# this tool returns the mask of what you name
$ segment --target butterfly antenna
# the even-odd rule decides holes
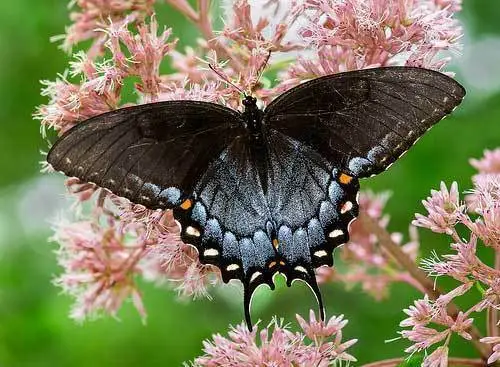
[[[216,74],[219,76],[221,80],[222,80],[233,87],[241,93],[246,97],[247,95],[243,90],[228,79],[228,78],[213,67],[212,64],[209,64],[209,68]]]
[[[262,65],[259,69],[258,75],[255,82],[254,86],[258,84],[261,77],[267,65],[271,55],[272,51],[270,50],[269,49],[268,54]]]

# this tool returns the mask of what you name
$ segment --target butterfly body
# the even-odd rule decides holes
[[[245,123],[245,127],[251,135],[254,140],[258,141],[262,141],[263,135],[262,127],[262,123],[264,112],[258,108],[256,98],[250,96],[246,96],[243,100],[242,103],[244,107],[244,110],[242,114],[242,118]]]
[[[273,275],[283,273],[289,286],[294,280],[302,280],[310,286],[317,298],[323,316],[323,308],[314,270],[320,266],[333,264],[332,250],[349,240],[349,224],[358,216],[359,179],[382,172],[410,147],[422,134],[459,104],[466,92],[457,82],[438,72],[419,68],[391,67],[356,71],[322,77],[297,86],[275,99],[263,111],[258,108],[256,99],[248,95],[242,102],[245,111],[239,112],[217,104],[195,101],[169,101],[131,107],[100,115],[80,123],[63,135],[54,145],[47,159],[57,170],[108,189],[115,194],[152,209],[171,209],[181,226],[181,239],[197,248],[201,262],[218,266],[224,281],[240,279],[244,286],[245,318],[251,328],[249,308],[252,294],[259,285],[266,284],[274,288]]]

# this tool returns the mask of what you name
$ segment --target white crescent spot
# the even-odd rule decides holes
[[[294,270],[305,273],[307,274],[307,270],[304,267],[300,266],[296,266],[294,269]]]
[[[351,201],[346,201],[342,206],[340,211],[342,215],[349,211],[353,208],[353,205]]]
[[[231,264],[227,266],[226,269],[228,271],[234,271],[239,269],[241,267],[237,264]]]
[[[200,235],[200,234],[199,230],[191,226],[188,226],[186,229],[186,234],[191,235],[189,236],[199,237]]]
[[[331,231],[328,236],[331,238],[336,238],[344,235],[344,232],[343,231],[339,229],[334,229],[336,230]]]
[[[319,250],[315,252],[314,251],[314,256],[319,257],[323,257],[328,255],[326,251],[324,250]]]
[[[209,256],[209,257],[213,256],[217,256],[219,253],[220,252],[216,249],[210,248],[212,249],[206,249],[203,254],[205,256]]]
[[[257,271],[253,273],[250,279],[250,283],[257,279],[262,273],[258,271]]]

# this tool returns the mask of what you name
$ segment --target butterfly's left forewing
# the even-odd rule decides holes
[[[240,113],[216,104],[193,101],[169,101],[124,108],[94,117],[78,124],[67,132],[52,146],[47,158],[48,162],[57,170],[79,178],[85,182],[92,182],[134,202],[152,209],[160,208],[165,209],[177,206],[192,193],[196,183],[212,161],[216,159],[219,155],[242,129]]]

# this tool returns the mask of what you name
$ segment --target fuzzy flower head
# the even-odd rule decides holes
[[[435,190],[431,190],[431,196],[421,202],[429,214],[426,216],[419,214],[415,215],[416,219],[412,223],[413,225],[431,229],[433,232],[442,233],[451,233],[451,228],[453,228],[458,221],[465,207],[459,203],[459,197],[458,186],[456,182],[453,182],[449,191],[443,181],[441,183],[441,187],[439,191]]]
[[[404,309],[403,312],[409,316],[406,320],[401,321],[400,326],[404,327],[422,325],[426,325],[431,320],[433,313],[433,307],[427,296],[425,296],[424,299],[414,301],[414,305],[409,307],[408,309]]]
[[[71,8],[78,7],[78,10],[73,11],[70,15],[73,24],[67,28],[65,35],[53,37],[54,41],[63,40],[61,48],[70,53],[73,46],[88,39],[94,40],[89,53],[93,56],[102,52],[105,40],[102,35],[96,34],[96,29],[101,28],[106,20],[120,21],[127,17],[139,20],[152,12],[155,0],[138,0],[116,1],[88,0],[74,0],[70,2]]]
[[[140,205],[136,205],[115,197],[114,201],[119,205],[121,223],[127,228],[141,227],[151,244],[145,252],[142,261],[143,277],[148,280],[160,284],[169,284],[174,285],[179,294],[184,298],[210,297],[208,292],[207,287],[218,283],[220,279],[220,271],[213,266],[200,264],[197,251],[194,247],[182,242],[180,238],[180,229],[173,216],[172,211],[159,211],[147,209]]]
[[[437,69],[443,68],[450,59],[441,55],[442,51],[449,50],[454,51],[458,49],[462,31],[452,14],[460,8],[460,1],[439,1],[421,0],[403,1],[381,0],[307,0],[298,6],[306,13],[307,24],[300,33],[307,44],[314,46],[317,57],[299,56],[298,62],[291,66],[287,72],[288,79],[312,77],[356,69],[399,64]]]
[[[482,174],[490,174],[488,173],[496,174],[500,174],[500,149],[498,148],[493,150],[485,150],[483,158],[479,159],[471,159],[470,164],[475,168]]]
[[[441,346],[424,359],[423,364],[422,362],[422,367],[447,367],[448,365],[448,354],[449,350],[447,346]]]
[[[478,237],[488,246],[500,249],[500,149],[492,151],[485,151],[483,159],[477,160],[471,159],[471,164],[480,171],[473,178],[474,187],[466,198],[469,210],[480,215],[475,221],[471,220],[469,226]]]
[[[342,329],[347,323],[343,316],[333,317],[326,323],[317,321],[313,311],[310,311],[310,322],[297,315],[297,319],[303,331],[294,333],[276,319],[266,328],[249,332],[246,326],[242,324],[231,328],[229,332],[229,339],[218,334],[214,335],[212,341],[203,341],[205,356],[197,358],[194,362],[193,366],[251,367],[256,366],[298,366],[311,367],[315,366],[324,367],[330,366],[334,362],[357,360],[345,350],[355,344],[357,340],[342,341]]]
[[[450,247],[453,252],[439,256],[435,252],[431,258],[423,260],[421,268],[430,276],[448,276],[458,281],[459,285],[447,292],[434,295],[435,300],[430,302],[427,297],[416,302],[414,306],[405,311],[409,317],[401,322],[401,327],[412,327],[400,333],[413,344],[405,350],[410,353],[427,349],[441,343],[424,361],[423,365],[436,366],[446,365],[448,360],[448,347],[451,336],[455,334],[466,340],[474,340],[493,345],[491,349],[478,345],[484,359],[488,358],[488,363],[492,363],[500,359],[500,351],[496,334],[498,326],[496,315],[500,306],[499,258],[497,253],[494,267],[480,257],[479,247],[483,245],[493,248],[496,253],[500,250],[500,174],[496,171],[498,150],[485,152],[483,159],[470,161],[480,172],[473,177],[473,187],[466,199],[468,212],[459,202],[458,191],[455,182],[449,191],[443,183],[440,191],[432,191],[432,195],[423,204],[429,212],[428,216],[416,215],[415,224],[449,236],[454,240]],[[472,292],[477,288],[480,289],[481,298],[466,310],[459,310],[454,304],[454,299]],[[490,336],[482,338],[474,325],[473,312],[488,311],[489,319],[487,331]],[[456,224],[461,224],[461,234],[455,229]]]
[[[76,298],[71,314],[72,318],[81,321],[88,317],[95,317],[102,313],[115,315],[125,299],[131,298],[136,308],[143,318],[146,316],[139,291],[134,278],[142,273],[139,263],[149,242],[137,232],[134,239],[126,239],[124,233],[118,228],[116,223],[110,220],[108,226],[103,226],[87,221],[76,222],[69,224],[61,223],[56,226],[56,232],[53,239],[59,243],[58,258],[59,264],[65,271],[62,275],[55,279],[55,283],[67,293]]]

